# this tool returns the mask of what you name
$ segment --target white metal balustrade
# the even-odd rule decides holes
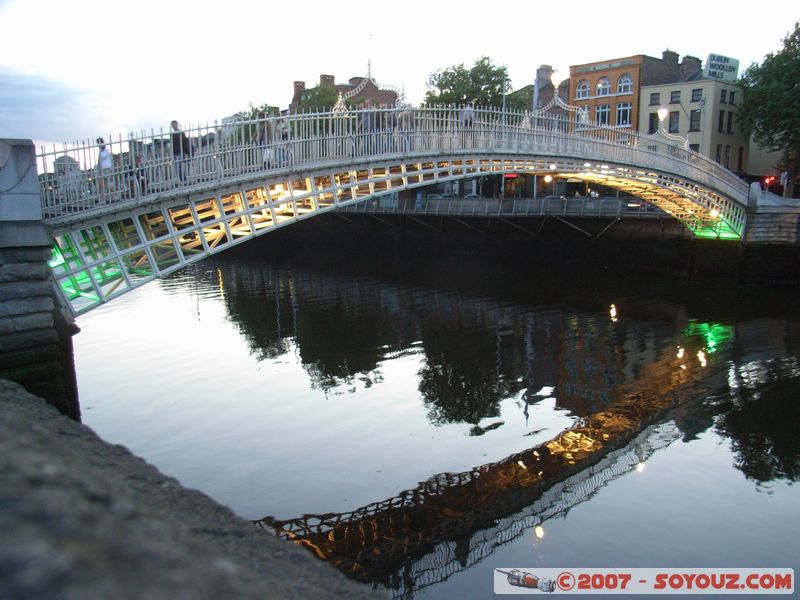
[[[112,168],[102,172],[95,168],[99,146],[88,142],[39,154],[44,216],[54,231],[54,256],[50,264],[63,295],[78,314],[149,281],[166,275],[204,257],[302,219],[408,189],[490,175],[529,173],[579,179],[634,194],[685,224],[696,235],[739,239],[745,225],[747,186],[726,170],[694,153],[661,140],[614,129],[591,126],[567,116],[479,110],[471,127],[461,122],[456,108],[399,109],[338,113],[314,113],[187,129],[190,149],[185,157],[173,155],[170,132],[107,141],[115,161]],[[586,198],[580,210],[587,210],[591,200]]]
[[[107,205],[130,201],[147,202],[159,197],[198,190],[289,171],[376,161],[398,156],[435,158],[439,154],[468,153],[488,157],[501,155],[571,157],[581,161],[577,175],[584,169],[600,179],[617,176],[626,180],[625,167],[653,170],[705,188],[706,205],[716,204],[718,213],[746,205],[748,190],[747,184],[714,162],[671,141],[643,136],[624,130],[585,124],[567,115],[552,114],[533,117],[527,112],[477,108],[471,127],[461,122],[459,108],[400,108],[302,114],[185,129],[191,149],[187,157],[174,156],[170,131],[107,140],[115,165],[105,173],[97,168],[100,145],[89,141],[41,151],[38,155],[43,213],[46,220],[60,222]],[[609,163],[616,165],[613,171],[602,167]]]

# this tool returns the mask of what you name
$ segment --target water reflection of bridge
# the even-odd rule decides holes
[[[634,467],[658,448],[677,438],[676,429],[668,424],[655,425],[667,411],[697,396],[713,370],[707,364],[686,364],[687,352],[675,354],[670,348],[635,381],[625,386],[624,392],[604,409],[581,419],[578,424],[541,445],[463,473],[442,473],[393,498],[367,505],[349,513],[310,515],[288,520],[261,519],[262,525],[303,546],[352,577],[391,588],[401,595],[444,579],[488,556],[497,546],[512,539],[528,527],[565,512],[612,479]],[[689,347],[688,354],[698,350]]]

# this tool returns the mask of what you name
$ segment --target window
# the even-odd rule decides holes
[[[617,94],[628,94],[632,93],[633,89],[633,80],[629,74],[624,74],[619,77],[617,84]]]
[[[605,104],[603,105],[598,105],[595,110],[596,111],[595,118],[596,124],[601,125],[609,125],[610,109],[610,105]]]
[[[669,114],[669,118],[668,133],[679,133],[679,119],[680,113],[677,111],[671,111]]]
[[[723,104],[727,102],[727,97],[726,99],[727,94],[727,90],[723,89],[720,92],[720,103],[724,103]]]
[[[690,119],[689,132],[699,132],[700,130],[701,111],[699,110],[690,110]]]
[[[729,168],[730,164],[731,145],[727,145],[725,146],[724,155],[724,161],[723,165],[725,168]]]
[[[648,134],[654,134],[658,131],[659,125],[659,119],[657,113],[649,113],[649,119]]]
[[[743,167],[744,147],[740,146],[738,150],[737,171],[741,172],[743,169]]]
[[[733,119],[734,113],[732,112],[728,112],[727,125],[726,132],[729,134],[733,134]]]
[[[676,104],[680,103],[681,99],[681,92],[679,91],[672,91],[670,94],[670,104]]]
[[[650,106],[659,105],[660,103],[660,93],[651,93],[650,96],[650,100],[649,104]]]
[[[701,87],[696,89],[692,89],[691,94],[691,102],[697,102],[701,101],[702,97],[702,91]]]
[[[578,84],[576,88],[576,99],[580,99],[589,97],[589,83],[585,80],[581,80]]]
[[[718,143],[716,150],[716,157],[715,159],[717,163],[721,163],[722,157],[722,145]]]
[[[700,145],[698,144],[689,144],[689,149],[694,152],[699,153],[700,149]]]
[[[730,105],[734,105],[735,103],[734,98],[735,100],[735,93],[734,91],[730,91],[728,95],[728,102]]]
[[[725,110],[720,110],[719,113],[718,128],[718,132],[720,133],[724,133]]]
[[[621,103],[617,105],[616,118],[616,122],[617,126],[630,126],[632,122],[632,104],[629,102],[625,103]]]
[[[597,84],[597,91],[596,96],[606,96],[610,95],[611,91],[611,86],[609,81],[607,77],[602,77]]]

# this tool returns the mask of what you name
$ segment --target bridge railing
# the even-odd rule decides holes
[[[37,155],[43,213],[46,220],[63,217],[121,201],[146,201],[159,194],[179,192],[304,167],[365,163],[383,157],[401,155],[435,158],[436,154],[450,153],[540,156],[602,162],[656,169],[728,191],[735,197],[747,198],[747,185],[718,164],[669,140],[579,121],[574,114],[556,112],[544,115],[487,108],[475,109],[472,119],[466,119],[460,107],[409,108],[401,107],[337,112],[317,112],[184,128],[188,142],[180,142],[180,133],[161,130],[106,139],[103,144],[90,140],[40,150]],[[112,167],[103,169],[98,163],[103,145],[111,152]]]
[[[657,219],[670,217],[665,212],[652,205],[633,197],[561,197],[517,198],[397,198],[385,197],[380,199],[352,204],[339,208],[342,213],[369,214],[432,215],[454,217],[536,217],[551,216],[596,218]]]

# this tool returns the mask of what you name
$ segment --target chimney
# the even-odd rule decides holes
[[[687,81],[696,74],[701,71],[702,64],[700,59],[692,56],[686,55],[681,62],[680,66],[681,72],[681,78],[686,81]]]
[[[667,49],[662,54],[662,60],[669,63],[673,63],[677,65],[679,56],[678,53]]]
[[[536,72],[536,81],[537,85],[540,90],[545,86],[552,83],[551,78],[553,71],[552,66],[548,65],[540,65]]]
[[[321,74],[320,77],[320,86],[326,86],[335,87],[335,76],[331,75]]]

